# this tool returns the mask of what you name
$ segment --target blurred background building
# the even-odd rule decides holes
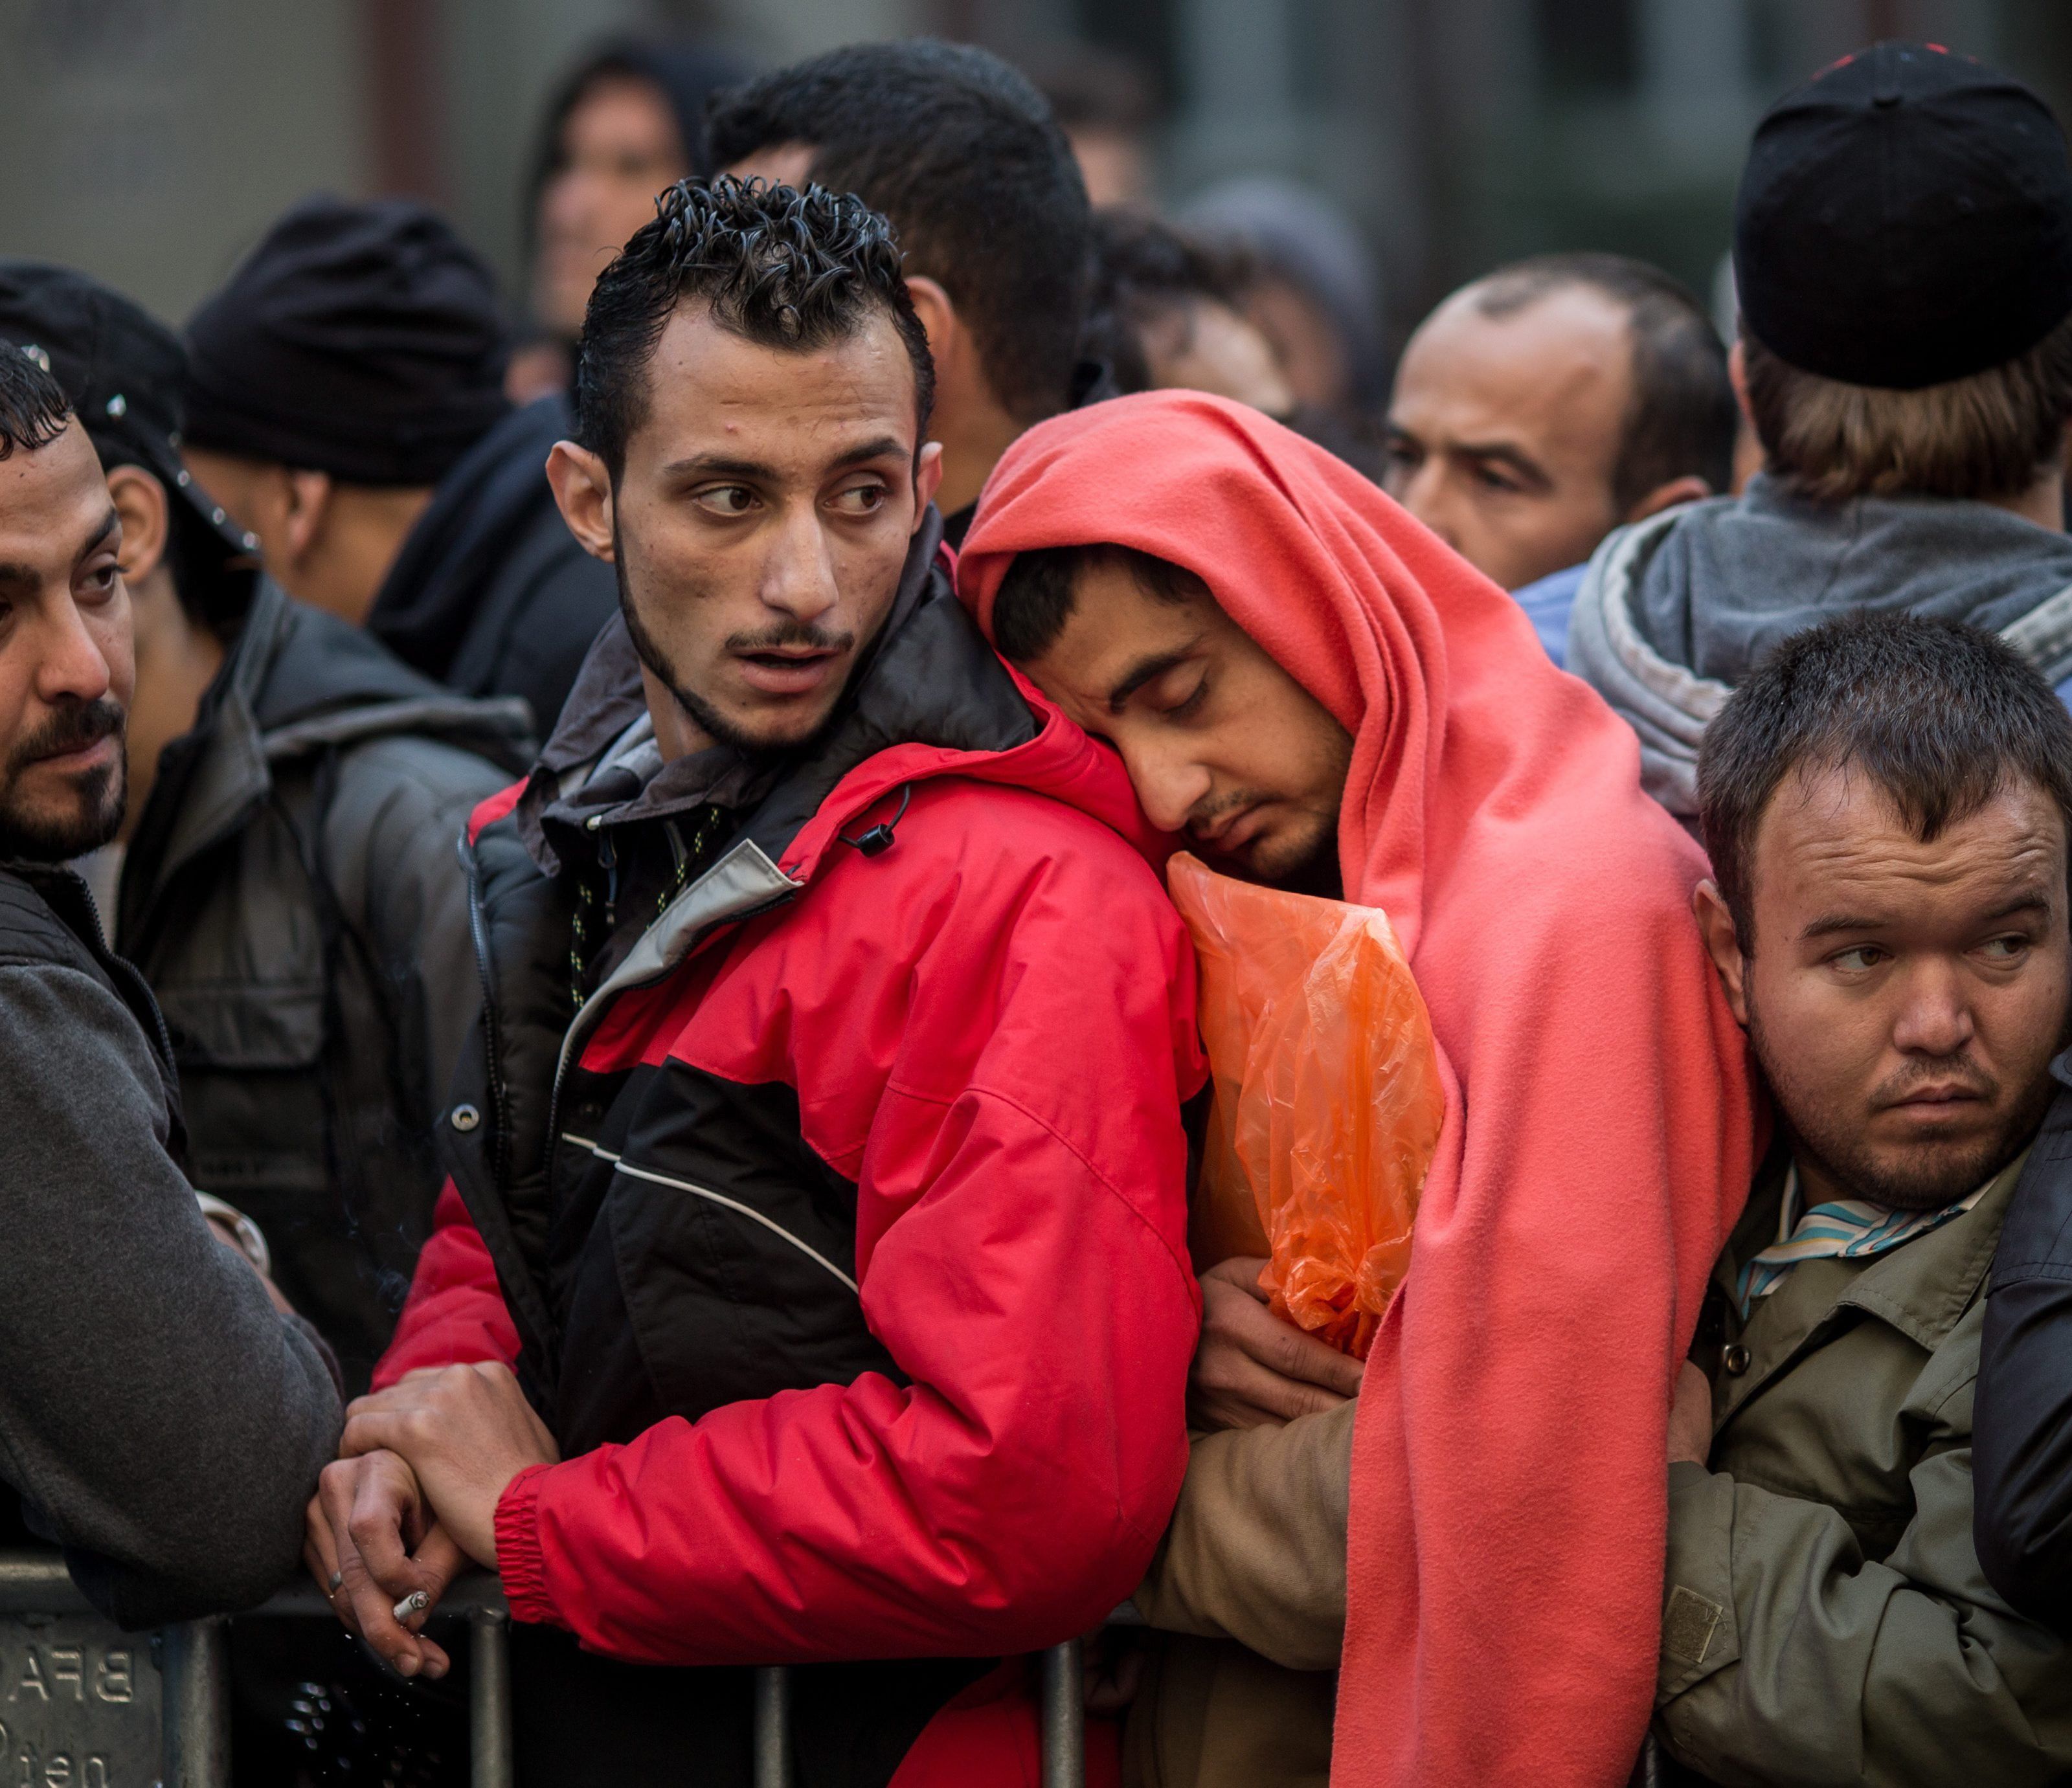
[[[1500,260],[1541,249],[1590,246],[1646,256],[1708,290],[1721,264],[1734,179],[1750,124],[1770,99],[1842,51],[1881,36],[1920,36],[1992,60],[2027,79],[2072,117],[2072,4],[2066,0],[8,0],[0,9],[0,249],[83,265],[178,320],[282,208],[311,190],[415,192],[441,203],[516,289],[521,254],[521,198],[547,90],[582,47],[613,29],[652,27],[710,36],[767,65],[855,38],[931,31],[999,48],[1102,120],[1142,125],[1143,178],[1171,206],[1231,175],[1272,173],[1313,183],[1351,216],[1377,260],[1380,340],[1392,344],[1451,286]]]

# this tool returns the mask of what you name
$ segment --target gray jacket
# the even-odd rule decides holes
[[[1567,635],[1566,668],[1594,686],[1640,736],[1644,787],[1679,819],[1696,815],[1695,772],[1699,740],[1733,688],[1781,640],[1851,608],[1883,608],[1961,620],[2000,633],[2055,685],[2072,673],[2072,540],[1988,504],[1921,497],[1863,498],[1838,506],[1813,504],[1768,475],[1758,475],[1742,495],[1675,508],[1610,534],[1594,553],[1577,594]]]
[[[189,734],[167,749],[122,869],[115,944],[144,974],[164,1012],[178,1063],[195,1182],[247,1212],[267,1235],[281,1288],[336,1348],[351,1389],[363,1389],[401,1305],[441,1181],[430,1151],[430,1128],[481,994],[456,844],[474,806],[523,771],[531,753],[523,705],[461,698],[409,671],[363,633],[261,582],[245,623]]]
[[[303,1509],[321,1466],[333,1457],[343,1416],[332,1370],[306,1325],[277,1315],[257,1275],[212,1236],[178,1159],[181,1131],[171,1054],[149,993],[134,972],[108,954],[84,883],[64,869],[0,863],[0,1189],[8,1242],[0,1257],[0,1478],[18,1494],[27,1526],[64,1546],[75,1579],[103,1610],[133,1628],[255,1605],[293,1572],[300,1553]]]

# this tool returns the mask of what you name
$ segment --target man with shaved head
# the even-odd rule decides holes
[[[1725,350],[1698,300],[1668,276],[1645,264],[1610,254],[1540,257],[1499,269],[1452,294],[1420,327],[1402,356],[1389,409],[1386,488],[1465,558],[1523,601],[1558,663],[1581,564],[1614,528],[1729,488],[1737,412]]]

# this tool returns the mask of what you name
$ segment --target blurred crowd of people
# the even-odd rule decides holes
[[[130,1629],[253,1609],[306,1568],[339,1625],[241,1617],[231,1629],[241,1780],[463,1780],[466,1667],[440,1601],[461,1571],[493,1571],[508,1605],[519,1780],[752,1780],[757,1667],[795,1665],[787,1722],[800,1782],[873,1788],[1036,1779],[1035,1652],[1093,1634],[1088,1780],[1151,1788],[1341,1784],[2048,1783],[2072,1772],[2072,919],[2071,160],[2049,108],[2015,80],[1934,44],[1881,43],[1783,97],[1755,129],[1735,210],[1730,328],[1660,269],[1584,248],[1493,268],[1438,304],[1388,366],[1376,272],[1356,232],[1313,192],[1256,177],[1156,208],[1142,84],[1095,59],[1033,70],[932,39],[858,45],[767,72],[707,47],[623,40],[585,60],[554,96],[530,179],[523,327],[452,226],[415,200],[310,198],[285,215],[177,332],[84,271],[0,260],[0,1186],[11,1202],[0,1454],[8,1540],[56,1546],[98,1609]],[[1190,1210],[1210,1100],[1193,948],[1162,874],[1177,849],[1242,882],[1385,913],[1428,1010],[1444,1109],[1404,1283],[1359,1358],[1293,1321],[1259,1254],[1211,1248]]]

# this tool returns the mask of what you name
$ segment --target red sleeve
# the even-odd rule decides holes
[[[435,1206],[434,1231],[419,1258],[410,1291],[392,1341],[372,1375],[372,1389],[382,1389],[417,1367],[494,1360],[515,1364],[520,1350],[516,1333],[504,1301],[487,1246],[474,1226],[451,1180],[447,1181]]]
[[[882,885],[875,909],[911,933],[865,940],[891,968],[878,980],[858,967],[853,890],[824,986],[812,961],[787,956],[776,1016],[808,1112],[837,1104],[865,1038],[890,1033],[891,1072],[860,1094],[857,1177],[861,1295],[867,1320],[911,1383],[878,1374],[660,1423],[638,1437],[514,1479],[496,1511],[499,1567],[516,1617],[568,1626],[590,1647],[631,1659],[686,1665],[1005,1652],[1040,1648],[1095,1626],[1136,1586],[1170,1515],[1185,1469],[1184,1379],[1198,1326],[1198,1296],[1185,1256],[1185,1147],[1178,1102],[1199,1078],[1193,1032],[1193,965],[1179,923],[1141,858],[1075,841],[1067,857],[974,899],[968,862],[903,908],[898,889]]]

